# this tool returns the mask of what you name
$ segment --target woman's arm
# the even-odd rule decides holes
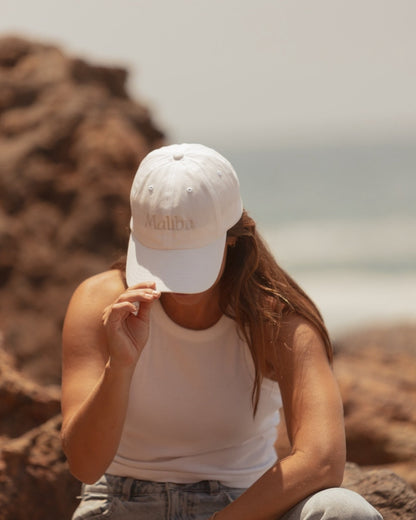
[[[126,290],[121,275],[118,271],[110,271],[88,279],[75,292],[68,307],[63,330],[62,401],[63,422],[61,435],[64,449],[72,473],[80,480],[87,483],[95,482],[104,472],[114,457],[120,438],[125,418],[131,379],[135,366],[147,339],[150,305],[159,295],[154,290],[154,284],[148,283]],[[141,302],[138,316],[133,315],[135,301]]]
[[[288,317],[279,335],[278,356],[279,360],[278,379],[282,395],[288,432],[292,447],[290,455],[278,462],[259,479],[239,498],[216,515],[216,520],[275,520],[304,498],[321,489],[339,486],[342,481],[345,462],[345,441],[342,404],[338,388],[328,360],[322,340],[312,325],[304,319],[298,316]]]

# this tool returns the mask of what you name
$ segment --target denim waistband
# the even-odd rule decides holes
[[[135,479],[130,477],[122,477],[109,474],[104,474],[95,484],[89,485],[84,485],[83,488],[90,493],[94,493],[110,495],[125,498],[127,500],[136,496],[165,493],[171,491],[180,491],[190,493],[203,493],[211,495],[217,494],[222,490],[228,488],[216,480],[205,480],[192,483],[155,482]]]

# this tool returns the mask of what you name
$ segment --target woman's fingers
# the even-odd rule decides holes
[[[148,281],[146,282],[142,282],[138,284],[128,287],[127,291],[128,290],[133,290],[143,288],[147,288],[156,289],[156,282],[152,281]]]
[[[114,323],[122,321],[136,311],[136,307],[133,303],[129,302],[121,302],[117,303],[114,303],[105,308],[103,314],[103,322],[105,326],[110,323]]]
[[[135,286],[126,290],[111,304],[104,309],[102,319],[106,334],[109,354],[113,364],[125,366],[131,366],[135,364],[143,348],[147,341],[149,332],[149,314],[153,302],[160,297],[160,292],[156,291],[154,283],[150,282]]]
[[[118,322],[123,320],[132,315],[139,316],[141,319],[146,320],[150,311],[150,306],[145,304],[151,303],[160,297],[160,292],[155,290],[155,282],[149,282],[147,283],[143,283],[128,289],[118,297],[114,303],[105,308],[103,315],[103,319],[104,325],[110,322]]]
[[[151,305],[152,302],[143,302],[138,306],[136,308],[136,312],[134,313],[136,317],[145,322],[148,322],[150,317]]]
[[[147,302],[152,301],[160,297],[160,292],[154,289],[150,288],[142,288],[138,289],[130,289],[123,293],[118,298],[115,303],[124,302],[141,302],[139,301]]]

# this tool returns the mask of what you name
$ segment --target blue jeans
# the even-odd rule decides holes
[[[166,483],[137,480],[127,477],[120,477],[107,474],[100,478],[94,485],[82,485],[82,500],[74,514],[72,520],[92,520],[96,519],[121,520],[206,520],[216,511],[221,510],[244,492],[245,488],[231,488],[223,485],[217,481],[205,481],[189,484]]]
[[[105,475],[93,485],[82,485],[82,499],[71,520],[92,520],[96,519],[111,520],[207,520],[214,512],[222,509],[242,494],[246,489],[228,487],[217,481],[203,481],[191,484],[164,483],[138,480],[127,477]],[[380,514],[357,493],[341,488],[332,488],[317,493],[302,501],[281,517],[281,520],[383,520]]]

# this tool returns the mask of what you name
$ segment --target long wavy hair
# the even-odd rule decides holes
[[[285,347],[279,343],[279,335],[282,319],[292,313],[301,315],[313,325],[322,337],[329,360],[332,362],[332,348],[329,336],[322,317],[315,304],[299,286],[277,263],[265,242],[257,231],[255,221],[244,211],[238,222],[228,230],[227,237],[231,239],[228,248],[225,268],[220,281],[220,306],[223,313],[235,321],[250,350],[255,369],[252,393],[253,412],[255,415],[258,405],[262,380],[265,375],[275,376],[274,368],[278,362],[278,349]],[[113,264],[112,268],[125,272],[125,256]]]
[[[242,218],[228,231],[228,238],[234,238],[228,248],[225,269],[220,282],[220,300],[221,310],[228,316],[234,319],[250,350],[254,364],[255,375],[252,393],[252,400],[255,415],[259,401],[262,379],[267,374],[275,375],[274,367],[278,361],[278,349],[285,347],[279,344],[279,333],[282,320],[290,313],[301,315],[313,325],[322,337],[329,360],[332,362],[332,348],[328,332],[321,315],[315,304],[299,286],[277,263],[265,242],[257,231],[255,221],[243,210]]]

